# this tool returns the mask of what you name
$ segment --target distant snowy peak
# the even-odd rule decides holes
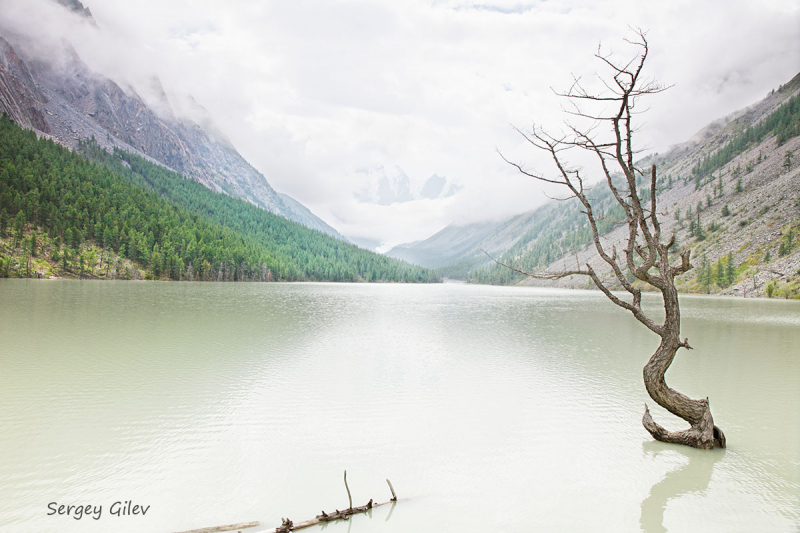
[[[382,164],[374,167],[358,169],[356,173],[366,182],[362,189],[354,194],[356,199],[365,203],[371,203],[386,206],[396,203],[408,202],[414,200],[411,190],[410,180],[400,167],[396,166],[385,168]]]
[[[419,191],[413,191],[411,181],[402,169],[397,165],[386,168],[382,165],[360,169],[355,172],[363,179],[364,187],[355,193],[354,197],[361,202],[385,206],[400,203],[423,199],[433,200],[453,196],[463,187],[449,182],[446,178],[435,174],[427,179]]]
[[[446,184],[446,178],[433,174],[425,183],[421,192],[421,197],[428,199],[435,199],[439,197],[443,191]]]
[[[420,198],[430,199],[434,199],[451,197],[464,187],[451,182],[448,186],[447,178],[434,174],[426,181],[420,193]]]

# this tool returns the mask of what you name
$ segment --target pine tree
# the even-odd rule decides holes
[[[699,209],[696,214],[695,231],[695,235],[698,240],[705,240],[705,234],[703,230],[700,218],[700,214]]]
[[[6,238],[7,234],[8,215],[5,209],[1,209],[0,212],[0,239]]]
[[[734,253],[730,252],[727,257],[726,272],[726,282],[728,286],[732,285],[735,280],[735,270],[733,254]]]
[[[21,209],[17,214],[15,221],[15,234],[13,246],[15,248],[21,242],[23,238],[26,219],[24,212]]]
[[[722,258],[717,262],[715,272],[715,281],[718,287],[722,288],[726,286],[726,282],[725,271]]]
[[[710,292],[711,274],[711,265],[707,261],[705,252],[702,257],[701,265],[696,275],[696,279],[701,286],[707,293]]]

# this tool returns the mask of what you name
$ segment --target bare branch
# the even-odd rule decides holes
[[[691,349],[687,339],[680,340],[680,312],[675,277],[692,269],[689,249],[679,253],[680,261],[671,265],[670,251],[675,245],[675,234],[666,242],[662,242],[662,227],[659,219],[656,165],[650,166],[649,199],[644,188],[638,189],[637,178],[645,177],[645,171],[634,164],[641,149],[634,146],[633,140],[640,127],[635,123],[641,113],[639,102],[642,97],[659,93],[669,88],[652,80],[644,79],[642,73],[649,51],[645,32],[633,28],[636,37],[624,41],[639,48],[637,53],[626,62],[617,60],[599,47],[595,56],[610,73],[599,80],[606,89],[599,93],[591,93],[584,88],[579,77],[573,76],[573,82],[566,92],[552,91],[566,99],[568,108],[562,108],[567,115],[590,121],[590,127],[578,127],[566,122],[567,134],[556,137],[536,127],[529,134],[516,130],[535,148],[549,154],[557,172],[550,176],[525,171],[520,164],[503,159],[524,174],[540,181],[564,186],[579,201],[591,231],[593,244],[599,257],[611,270],[616,281],[630,296],[616,294],[588,262],[582,268],[575,253],[576,270],[567,269],[564,249],[564,270],[559,272],[528,272],[498,261],[485,252],[495,263],[521,274],[539,279],[557,280],[572,275],[588,275],[600,291],[615,305],[630,312],[639,322],[661,337],[661,344],[644,369],[644,380],[649,395],[660,405],[690,423],[691,429],[681,432],[668,431],[654,422],[647,408],[642,423],[654,438],[668,442],[677,442],[701,448],[725,447],[725,436],[712,420],[708,400],[694,400],[667,387],[664,375],[679,348]],[[597,225],[598,220],[610,219],[594,213],[593,199],[586,195],[592,174],[568,165],[565,152],[575,148],[589,152],[614,199],[624,212],[627,235],[620,255],[615,245],[611,245],[611,254],[607,253]],[[641,309],[643,283],[660,290],[665,312],[664,322],[659,325]],[[598,135],[599,126],[609,126],[610,139]]]
[[[576,196],[574,195],[567,196],[566,198],[558,198],[549,196],[547,193],[543,192],[541,193],[548,199],[561,202],[570,200],[576,198]]]
[[[566,270],[558,272],[546,272],[534,273],[528,272],[502,262],[496,259],[483,249],[480,250],[495,263],[525,276],[536,279],[547,280],[555,280],[564,278],[573,275],[589,275],[589,272],[580,269],[574,270]]]

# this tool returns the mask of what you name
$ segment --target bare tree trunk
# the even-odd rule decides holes
[[[664,333],[660,345],[643,369],[643,376],[646,389],[651,398],[661,406],[690,424],[690,429],[677,432],[670,432],[654,421],[646,405],[642,421],[645,428],[656,440],[687,445],[701,449],[724,448],[726,445],[724,433],[714,425],[708,399],[694,400],[666,385],[665,374],[680,347],[691,349],[687,340],[680,342],[680,310],[677,290],[673,281],[663,287],[662,294],[665,310]]]
[[[649,395],[661,406],[690,424],[690,429],[672,432],[667,430],[654,421],[646,404],[642,422],[645,428],[658,441],[687,445],[701,449],[711,449],[715,447],[725,448],[726,444],[724,434],[721,429],[714,425],[708,399],[694,400],[670,388],[665,381],[665,373],[672,361],[678,348],[663,340],[657,350],[644,368],[643,373],[645,386]]]
[[[643,370],[644,383],[649,396],[667,410],[691,424],[688,430],[672,432],[655,423],[646,405],[642,424],[654,438],[660,441],[683,444],[702,449],[726,446],[724,433],[715,425],[710,411],[708,398],[699,400],[692,399],[668,387],[664,376],[680,348],[691,349],[687,339],[680,341],[680,311],[675,278],[691,269],[689,249],[679,254],[680,262],[670,264],[670,250],[675,244],[675,234],[667,241],[662,239],[657,200],[656,165],[651,166],[649,189],[640,190],[636,176],[644,177],[646,172],[633,164],[636,151],[633,143],[635,103],[638,98],[661,92],[666,88],[652,81],[643,81],[641,74],[649,50],[645,34],[639,29],[636,41],[626,41],[640,48],[639,57],[619,65],[608,56],[596,54],[597,58],[614,72],[610,81],[602,81],[608,92],[595,94],[585,91],[578,77],[568,92],[561,94],[573,103],[572,115],[592,121],[584,130],[567,123],[569,133],[555,138],[536,126],[528,133],[517,130],[534,147],[550,155],[556,172],[554,177],[528,171],[518,164],[502,158],[523,174],[542,182],[565,186],[581,204],[590,227],[598,256],[612,271],[614,280],[628,293],[628,297],[621,297],[611,291],[610,285],[602,280],[591,264],[557,272],[530,273],[498,261],[502,265],[525,275],[541,279],[557,279],[573,275],[586,275],[616,305],[632,313],[638,321],[661,338],[661,343]],[[615,201],[624,211],[628,235],[621,255],[613,245],[609,251],[601,240],[595,212],[582,175],[583,169],[569,165],[562,154],[572,148],[582,149],[596,156],[600,172]],[[630,281],[626,272],[634,279],[662,292],[665,320],[660,325],[647,315],[641,307],[642,289]],[[619,106],[613,114],[605,110],[593,114],[583,111],[578,103]],[[611,134],[601,138],[595,127],[609,122]],[[624,178],[621,184],[614,171]]]

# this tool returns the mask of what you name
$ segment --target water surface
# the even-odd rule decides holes
[[[168,532],[257,519],[273,529],[284,515],[300,521],[348,504],[341,473],[346,468],[355,504],[388,499],[387,476],[404,501],[326,528],[331,532],[636,531],[796,531],[800,525],[800,310],[799,302],[683,297],[684,334],[695,349],[681,352],[667,375],[670,385],[694,397],[709,396],[716,422],[726,431],[729,449],[705,452],[652,442],[640,422],[646,400],[640,370],[657,344],[655,336],[594,292],[456,285],[228,284],[1,280],[0,299],[0,532]],[[103,505],[101,519],[47,516],[49,503]],[[151,506],[145,516],[112,516],[108,509],[116,500]],[[649,402],[655,418],[670,428],[682,426]]]

